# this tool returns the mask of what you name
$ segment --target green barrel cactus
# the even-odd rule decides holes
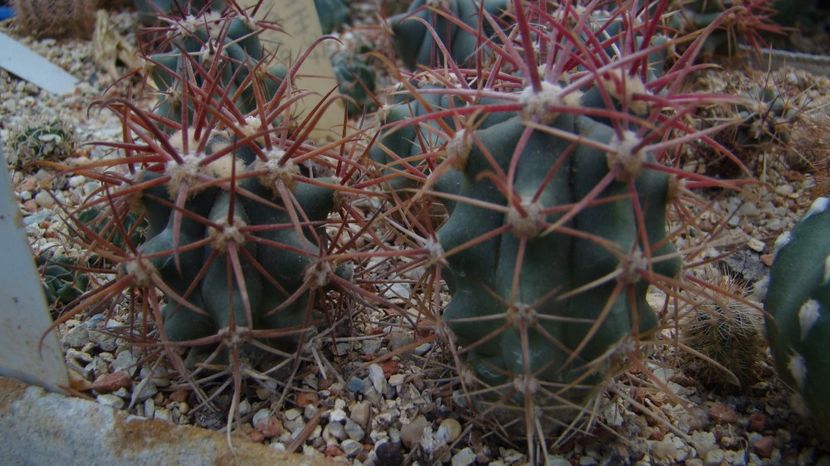
[[[338,270],[324,259],[328,246],[324,224],[334,207],[340,181],[327,175],[334,174],[329,151],[318,151],[305,132],[305,125],[292,120],[286,69],[265,66],[266,53],[246,18],[206,16],[201,22],[185,19],[173,25],[172,52],[153,54],[150,77],[161,92],[156,110],[147,111],[118,98],[105,104],[125,120],[125,145],[113,144],[132,155],[112,161],[111,171],[123,170],[119,177],[98,176],[108,195],[90,199],[75,215],[81,233],[89,238],[85,242],[110,263],[121,287],[139,291],[146,296],[162,342],[179,342],[188,346],[213,348],[225,345],[224,354],[238,360],[240,349],[260,355],[262,350],[285,356],[318,320],[321,303],[318,299]],[[311,164],[325,173],[312,173]],[[185,28],[182,22],[200,27]]]
[[[477,378],[492,387],[511,386],[522,396],[532,396],[543,409],[558,411],[553,416],[561,421],[578,412],[613,371],[612,355],[633,335],[653,331],[658,320],[645,299],[650,275],[672,277],[680,270],[672,245],[665,238],[666,207],[671,198],[671,176],[639,167],[652,159],[647,153],[629,153],[639,143],[627,132],[621,140],[611,127],[587,117],[561,114],[547,124],[567,137],[527,128],[519,115],[476,132],[476,141],[464,158],[459,196],[477,202],[457,202],[446,224],[437,231],[442,251],[459,251],[447,257],[446,278],[453,296],[443,315],[465,353],[467,362]],[[606,183],[593,204],[565,219],[563,206],[574,205]],[[505,196],[504,187],[486,175],[497,168],[510,173],[512,164],[511,200]],[[470,247],[463,246],[478,238],[482,242]],[[618,173],[607,183],[611,169]],[[491,205],[504,206],[502,211],[491,209]],[[632,189],[636,191],[636,204],[632,203]],[[561,222],[561,229],[547,229]]]
[[[344,25],[350,23],[351,19],[348,3],[341,0],[314,0],[317,13],[321,28],[323,34],[329,34],[340,29]]]
[[[389,18],[395,46],[401,59],[408,68],[413,69],[418,65],[433,66],[444,62],[441,51],[428,28],[419,19],[429,23],[443,45],[451,55],[452,60],[459,65],[474,63],[476,52],[492,35],[494,29],[486,19],[480,17],[480,7],[490,15],[497,18],[507,9],[508,0],[483,0],[483,5],[477,0],[415,0],[406,12]],[[451,21],[449,16],[466,25],[467,29],[461,27]]]
[[[133,0],[133,3],[138,13],[139,22],[144,25],[154,25],[158,23],[159,16],[170,16],[183,18],[189,16],[198,16],[209,11],[220,11],[225,8],[225,4],[224,0]]]
[[[374,69],[361,57],[345,52],[337,52],[331,58],[332,68],[334,72],[340,94],[350,98],[346,104],[347,113],[351,118],[374,109],[374,95],[376,88],[376,77]]]
[[[830,379],[830,354],[824,346],[830,339],[830,198],[818,198],[801,221],[789,232],[783,234],[776,242],[775,258],[771,269],[764,307],[767,312],[767,332],[779,375],[791,387],[797,392],[800,406],[806,409],[812,419],[819,435],[830,441],[830,391],[826,390]]]
[[[267,101],[275,94],[286,74],[286,68],[279,63],[266,68],[262,65],[265,55],[263,46],[255,32],[255,26],[245,18],[233,18],[228,21],[220,18],[207,18],[201,22],[197,22],[195,27],[181,26],[168,46],[168,51],[153,54],[149,58],[150,75],[157,89],[161,92],[157,113],[166,118],[181,119],[181,79],[187,79],[186,73],[191,73],[198,82],[203,81],[214,60],[216,52],[223,55],[221,72],[219,78],[222,88],[227,90],[229,96],[235,96],[238,110],[247,114],[257,106],[254,85],[255,80],[261,88]]]
[[[86,274],[77,270],[79,266],[79,261],[62,255],[50,258],[41,253],[35,260],[42,277],[43,289],[49,306],[63,307],[81,296],[89,288],[89,279]]]

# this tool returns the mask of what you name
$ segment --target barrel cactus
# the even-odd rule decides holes
[[[332,282],[348,283],[348,271],[329,257],[338,251],[326,234],[328,214],[345,203],[342,173],[352,168],[338,153],[347,138],[320,148],[307,138],[323,107],[317,106],[306,121],[292,119],[292,103],[296,97],[289,83],[302,64],[303,55],[279,78],[267,72],[256,34],[235,36],[238,20],[230,16],[220,19],[204,17],[196,31],[177,25],[179,52],[153,56],[152,78],[163,93],[155,111],[142,110],[126,99],[110,99],[101,103],[123,119],[123,142],[104,143],[122,154],[77,168],[78,172],[100,181],[103,187],[73,214],[79,242],[104,261],[103,270],[114,278],[86,293],[58,322],[88,309],[120,302],[126,290],[134,298],[128,301],[133,320],[144,316],[141,338],[158,341],[177,371],[202,393],[175,347],[193,347],[204,364],[197,372],[209,367],[233,375],[234,402],[238,404],[243,373],[249,373],[263,357],[285,365],[325,315],[326,297]],[[135,236],[129,222],[139,222],[142,234]],[[86,212],[97,212],[94,223],[83,216]],[[337,216],[346,223],[348,214]]]
[[[569,9],[557,17],[541,14],[517,1],[512,4],[520,34],[512,44],[496,51],[505,70],[452,69],[433,71],[443,85],[406,86],[418,98],[386,109],[387,123],[373,157],[384,165],[386,177],[401,184],[424,182],[409,189],[419,195],[449,200],[447,222],[422,241],[421,250],[447,284],[451,298],[443,311],[441,329],[447,333],[459,366],[459,379],[476,404],[479,419],[491,414],[507,429],[519,428],[531,439],[549,431],[566,429],[591,418],[591,411],[606,388],[639,352],[641,343],[656,335],[661,323],[645,298],[650,286],[667,291],[680,285],[681,255],[672,244],[673,233],[666,228],[668,215],[690,186],[712,182],[663,164],[686,140],[705,138],[705,133],[683,125],[679,119],[698,103],[718,101],[718,96],[679,94],[677,84],[685,76],[702,37],[671,67],[656,59],[668,42],[654,33],[654,24],[635,21],[627,6],[613,12]],[[442,190],[440,184],[450,173],[456,176],[455,191]],[[565,30],[572,32],[561,36],[535,34],[543,30]],[[618,21],[629,21],[637,27],[618,27]]]
[[[819,435],[830,440],[830,392],[825,388],[830,376],[830,354],[823,346],[830,338],[830,198],[818,198],[801,221],[789,232],[783,234],[776,242],[776,254],[771,270],[764,306],[767,313],[767,332],[779,375],[796,393],[797,405],[809,412]]]
[[[341,0],[314,0],[315,6],[320,24],[321,28],[323,34],[329,34],[340,29],[345,24],[350,23],[351,19],[348,3]]]

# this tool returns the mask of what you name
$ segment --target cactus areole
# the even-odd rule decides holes
[[[830,379],[830,354],[825,345],[830,339],[830,198],[819,198],[814,202],[806,215],[791,232],[783,233],[776,242],[776,252],[764,305],[767,314],[767,330],[778,372],[784,381],[800,394],[800,407],[808,410],[820,435],[825,439],[830,439],[830,390],[826,387]]]

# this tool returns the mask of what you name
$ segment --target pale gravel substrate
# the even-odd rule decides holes
[[[359,337],[339,337],[326,355],[338,372],[334,380],[322,380],[314,365],[301,370],[294,402],[269,410],[276,398],[274,387],[266,387],[243,401],[244,432],[282,450],[322,412],[301,449],[310,454],[327,454],[340,458],[344,463],[386,465],[404,461],[422,464],[521,464],[528,459],[516,449],[497,445],[484,429],[464,418],[464,412],[451,406],[460,399],[435,380],[448,376],[440,364],[445,359],[441,345],[425,344],[388,362],[363,367],[364,362],[413,341],[412,332],[400,321],[376,310],[356,317]],[[830,464],[830,458],[819,450],[804,426],[792,432],[791,427],[807,425],[788,406],[785,390],[775,381],[769,362],[763,364],[763,378],[744,396],[720,396],[699,386],[679,371],[661,367],[656,361],[673,361],[671,354],[649,362],[649,367],[694,408],[688,412],[662,393],[629,393],[662,413],[678,428],[675,433],[635,411],[617,397],[606,401],[599,413],[600,420],[614,427],[619,437],[599,432],[600,440],[582,436],[564,445],[559,454],[550,458],[552,464],[685,464],[689,465],[792,464]],[[133,380],[132,386],[90,392],[102,403],[121,408],[131,405],[131,414],[222,428],[224,415],[190,414],[193,400],[170,388],[175,378],[164,368],[151,371],[133,348],[106,332],[123,324],[97,316],[84,321],[70,320],[60,329],[70,367],[89,382],[113,372],[126,371]],[[64,118],[76,125],[80,142],[117,139],[121,130],[117,120],[106,112],[85,113],[88,105],[102,94],[103,87],[90,81],[101,74],[92,62],[89,41],[25,41],[40,52],[84,81],[76,94],[55,98],[0,71],[0,137],[32,116]],[[814,184],[811,179],[787,181],[774,170],[770,172],[777,194],[756,186],[739,195],[724,196],[716,202],[712,222],[723,213],[734,213],[728,224],[733,240],[750,242],[738,251],[743,265],[734,266],[757,280],[764,270],[763,260],[777,234],[791,227],[806,205],[804,200]],[[23,213],[35,252],[65,246],[55,234],[64,227],[41,195],[42,205],[27,203]],[[71,206],[90,188],[81,180],[69,178],[56,181],[51,187]],[[35,198],[42,187],[32,181],[46,176],[13,174],[22,203]],[[713,247],[712,257],[722,251]]]

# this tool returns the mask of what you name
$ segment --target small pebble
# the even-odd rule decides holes
[[[354,440],[350,439],[347,439],[342,442],[340,446],[343,451],[346,455],[351,457],[355,455],[362,450],[362,444]]]
[[[121,388],[131,387],[132,381],[130,376],[124,371],[119,371],[107,374],[101,376],[96,379],[92,386],[92,389],[100,393],[105,393],[112,392]]]
[[[377,364],[373,364],[368,367],[368,376],[375,390],[379,393],[383,393],[386,388],[387,382],[385,378],[383,370],[381,366]]]
[[[346,422],[344,427],[346,435],[353,440],[359,441],[363,439],[365,433],[361,426],[356,423],[350,419],[346,419]]]
[[[759,457],[764,458],[769,458],[773,451],[775,445],[773,437],[765,436],[752,442],[752,447],[755,452]]]
[[[96,399],[100,404],[112,407],[116,409],[120,409],[124,407],[124,400],[116,395],[110,394],[97,395]]]
[[[767,422],[767,416],[761,412],[756,411],[751,414],[748,419],[748,427],[750,431],[759,432],[763,431],[765,429]]]
[[[717,402],[712,404],[709,409],[708,412],[710,418],[717,423],[728,424],[734,424],[737,420],[737,414],[733,408],[725,404]]]
[[[376,460],[376,466],[398,466],[404,463],[404,458],[400,443],[387,441],[377,446],[375,450]]]
[[[388,382],[390,386],[397,387],[403,385],[405,380],[405,375],[403,374],[395,374],[390,376]]]
[[[706,466],[719,466],[723,463],[724,459],[724,451],[718,448],[716,448],[706,453],[703,459]]]
[[[54,198],[46,191],[39,191],[35,196],[35,202],[41,207],[47,208],[52,207],[55,203]]]
[[[252,419],[252,426],[266,438],[270,438],[278,436],[283,432],[283,427],[279,420],[273,415],[269,409],[261,409],[255,413]]]
[[[474,463],[476,459],[476,455],[471,448],[467,447],[453,455],[451,462],[452,466],[468,466]]]
[[[361,426],[365,428],[368,424],[370,413],[371,411],[369,402],[364,400],[352,404],[349,410],[350,412],[350,418],[356,423]]]
[[[344,410],[340,408],[335,408],[329,412],[329,422],[342,422],[346,420],[347,416]]]
[[[324,438],[331,437],[339,441],[344,440],[347,436],[344,425],[338,422],[329,422],[326,426],[323,432]]]
[[[430,428],[430,423],[423,415],[419,415],[408,424],[404,424],[400,431],[400,436],[401,440],[405,446],[411,449],[419,443],[424,434],[424,430]]]
[[[148,418],[154,418],[155,412],[155,401],[151,398],[147,398],[149,399],[145,400],[143,405],[144,411],[144,416]]]
[[[363,393],[365,389],[365,385],[363,380],[357,377],[352,376],[349,380],[346,388],[349,392],[356,393]]]
[[[462,428],[459,422],[455,419],[451,418],[448,418],[443,420],[440,424],[436,434],[439,438],[443,438],[446,443],[454,442],[461,434]]]

